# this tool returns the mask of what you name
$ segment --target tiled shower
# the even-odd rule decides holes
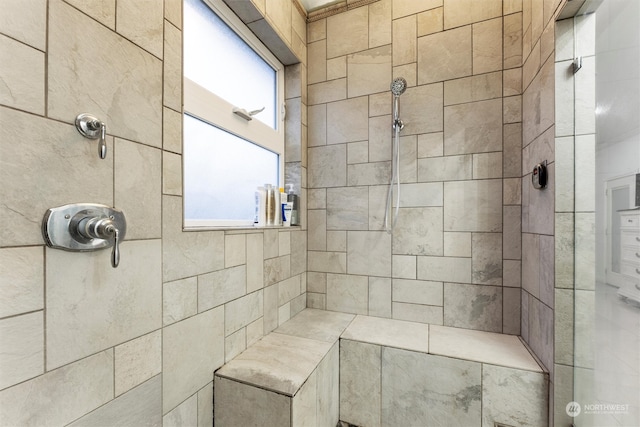
[[[226,1],[286,66],[285,180],[294,184],[302,200],[302,227],[289,229],[184,231],[182,227],[182,8],[180,0],[0,0],[0,224],[0,425],[101,425],[125,418],[130,424],[212,425],[213,371],[307,307],[521,336],[554,379],[554,289],[555,277],[554,180],[554,27],[562,0],[405,0],[345,1],[343,11],[304,15],[295,0]],[[119,269],[111,269],[107,252],[71,253],[45,248],[39,226],[47,208],[75,202],[101,203],[125,210],[129,224]],[[401,98],[401,206],[397,227],[392,235],[381,230],[391,156],[391,80],[404,76],[409,86]],[[94,144],[78,135],[72,120],[83,111],[100,115],[107,122],[107,159],[98,159]],[[543,192],[530,187],[532,165],[548,159],[551,185]]]

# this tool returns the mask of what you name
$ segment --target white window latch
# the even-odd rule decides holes
[[[251,121],[253,116],[265,110],[265,107],[260,108],[262,109],[254,110],[249,112],[245,109],[234,107],[232,111],[235,114],[248,121]]]

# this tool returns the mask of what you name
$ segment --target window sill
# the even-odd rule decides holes
[[[215,231],[235,232],[238,234],[245,234],[261,232],[268,230],[300,230],[302,226],[298,225],[286,226],[278,225],[276,226],[263,226],[261,227],[255,226],[197,226],[183,227],[183,232]]]

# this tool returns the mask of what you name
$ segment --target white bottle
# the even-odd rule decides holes
[[[264,187],[258,187],[256,193],[256,213],[255,224],[259,227],[264,227],[266,224],[266,191]]]

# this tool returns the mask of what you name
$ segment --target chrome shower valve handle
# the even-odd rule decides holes
[[[117,268],[120,260],[120,252],[119,248],[120,238],[120,232],[116,224],[113,219],[105,217],[83,217],[77,224],[76,232],[86,239],[94,239],[113,240],[113,246],[111,257],[111,264],[113,268]],[[74,224],[73,219],[71,224]]]
[[[98,150],[99,157],[102,159],[106,158],[107,151],[106,140],[106,124],[93,115],[86,113],[82,113],[76,117],[75,123],[76,127],[80,134],[89,139],[99,139]]]

